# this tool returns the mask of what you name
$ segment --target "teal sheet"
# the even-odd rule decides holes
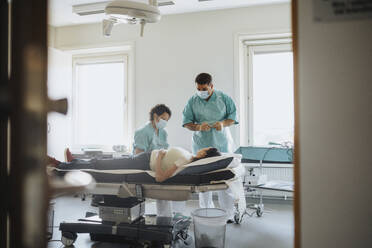
[[[245,163],[258,163],[262,160],[263,163],[283,163],[287,164],[293,163],[293,148],[266,147],[258,147],[248,146],[246,147],[240,147],[234,152],[237,154],[241,154],[242,156],[242,162]]]

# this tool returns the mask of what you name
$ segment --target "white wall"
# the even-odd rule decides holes
[[[70,137],[71,107],[71,95],[72,61],[71,55],[50,47],[48,50],[48,94],[51,99],[59,99],[67,97],[69,104],[69,110],[66,116],[53,112],[48,114],[48,133],[47,137],[48,141],[48,155],[56,158],[62,161],[64,160],[63,152],[66,147],[70,147]]]
[[[372,247],[372,158],[371,154],[372,140],[372,19],[323,23],[313,22],[312,1],[304,0],[298,0],[299,39],[299,129],[301,220],[301,238],[302,248],[357,247]]]
[[[118,25],[114,27],[111,38],[106,38],[102,36],[101,24],[94,24],[56,28],[54,43],[56,48],[63,49],[72,49],[118,45],[131,41],[135,43],[135,128],[139,127],[147,121],[150,108],[157,103],[164,103],[170,106],[173,114],[168,127],[170,144],[184,147],[190,150],[191,146],[191,132],[181,127],[182,111],[189,97],[195,92],[194,79],[199,72],[209,72],[214,76],[216,88],[222,90],[234,98],[234,89],[233,85],[234,79],[234,62],[234,36],[238,33],[250,34],[288,32],[290,28],[290,4],[281,4],[269,6],[258,6],[247,8],[164,16],[158,24],[146,24],[144,38],[139,38],[139,26]],[[235,133],[238,128],[233,128]]]

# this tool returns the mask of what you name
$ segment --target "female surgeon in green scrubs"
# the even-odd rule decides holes
[[[162,104],[158,104],[150,110],[150,119],[148,123],[144,126],[136,131],[134,136],[133,153],[138,154],[144,152],[150,152],[156,149],[166,149],[169,147],[168,140],[167,141],[168,135],[165,129],[167,123],[171,116],[171,111],[166,105]],[[156,200],[157,212],[159,216],[172,217],[172,205],[173,207],[173,211],[178,213],[182,213],[185,208],[185,202],[175,202],[164,200]]]
[[[169,145],[167,140],[168,136],[167,132],[164,128],[166,127],[167,123],[171,116],[171,111],[166,105],[162,104],[158,104],[151,109],[149,115],[150,113],[150,120],[146,125],[139,129],[135,131],[133,149],[133,153],[136,154],[143,152],[150,152],[155,149],[168,149]]]

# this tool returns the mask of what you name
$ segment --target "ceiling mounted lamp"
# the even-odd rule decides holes
[[[158,8],[157,0],[149,0],[149,4],[123,0],[117,0],[109,3],[105,8],[105,13],[108,18],[103,20],[103,36],[110,36],[112,29],[114,25],[119,23],[132,24],[141,24],[141,37],[143,36],[144,28],[145,23],[154,23],[158,22],[161,18],[160,12]]]

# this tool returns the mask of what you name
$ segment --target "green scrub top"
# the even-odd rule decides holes
[[[215,89],[212,95],[207,102],[196,94],[191,97],[184,109],[183,114],[183,125],[190,123],[200,124],[206,122],[211,125],[218,121],[222,121],[228,119],[234,120],[237,125],[236,108],[234,101],[229,96]],[[214,147],[218,149],[222,152],[232,152],[232,140],[230,131],[228,127],[224,127],[220,132],[213,128],[208,131],[194,131],[192,138],[192,150],[194,154],[200,149],[208,147]]]
[[[168,135],[165,129],[159,129],[158,136],[151,122],[148,122],[145,126],[135,131],[133,149],[134,152],[136,148],[143,150],[145,152],[151,151],[155,149],[167,149],[169,146],[167,139]]]

